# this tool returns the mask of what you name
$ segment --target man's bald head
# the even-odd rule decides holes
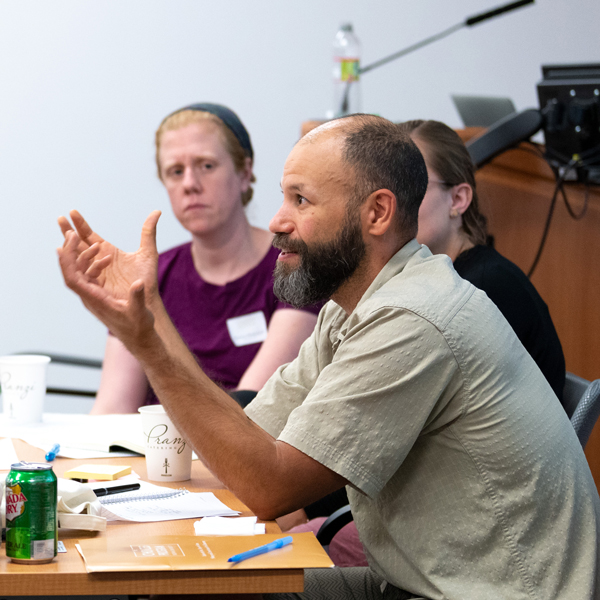
[[[330,121],[309,132],[297,144],[307,144],[338,140],[341,164],[355,177],[349,183],[353,189],[352,201],[359,205],[373,192],[379,189],[388,189],[396,196],[398,212],[398,222],[402,233],[414,236],[417,231],[418,211],[427,187],[427,172],[424,160],[418,148],[407,134],[399,130],[395,124],[378,116],[362,114],[356,114]]]

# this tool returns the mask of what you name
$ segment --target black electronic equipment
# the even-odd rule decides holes
[[[600,181],[600,64],[583,64],[581,65],[548,65],[542,67],[543,80],[537,85],[540,110],[544,118],[543,126],[547,158],[559,169],[573,164],[578,180],[583,181]]]
[[[468,141],[466,145],[475,166],[479,168],[501,153],[528,139],[542,128],[545,134],[545,157],[555,174],[556,183],[540,244],[532,265],[527,274],[530,278],[536,268],[544,248],[558,196],[561,194],[568,212],[576,220],[584,218],[588,207],[588,191],[590,184],[600,184],[600,64],[585,64],[581,65],[554,65],[542,67],[543,80],[537,85],[540,109],[528,109],[514,115],[509,115],[492,126],[479,137]],[[568,200],[564,185],[567,180],[576,180],[587,185],[583,207],[578,212],[574,211]]]
[[[527,140],[541,129],[543,125],[543,117],[540,111],[536,109],[528,109],[518,113],[509,115],[499,121],[486,130],[481,136],[468,141],[466,145],[474,165],[478,169],[506,150],[515,146],[522,142]]]
[[[600,184],[600,64],[584,64],[580,65],[555,65],[542,67],[543,80],[537,85],[540,109],[530,109],[508,116],[492,126],[478,138],[469,141],[466,145],[477,168],[482,166],[504,151],[528,139],[541,129],[545,132],[545,154],[547,159],[560,175],[563,181],[572,180],[588,183]]]

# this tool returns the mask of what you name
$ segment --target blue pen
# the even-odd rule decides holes
[[[46,461],[50,462],[54,460],[59,452],[60,450],[60,445],[57,443],[52,446],[52,448],[46,453],[45,457]]]
[[[235,555],[228,559],[228,562],[239,562],[246,559],[275,550],[292,543],[293,539],[291,535],[278,539],[265,545]]]

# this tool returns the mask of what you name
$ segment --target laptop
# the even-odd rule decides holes
[[[465,127],[488,127],[510,114],[515,113],[516,109],[511,99],[507,97],[475,96],[466,95],[450,95]]]

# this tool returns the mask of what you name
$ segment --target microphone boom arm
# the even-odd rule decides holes
[[[464,27],[471,26],[534,2],[534,0],[518,0],[518,1],[507,4],[481,14],[470,17],[459,23],[441,32],[416,43],[366,66],[358,69],[358,74],[361,75],[419,49],[432,43],[448,36]],[[348,79],[339,108],[338,112],[336,116],[342,116],[348,113],[349,92],[352,81]]]

